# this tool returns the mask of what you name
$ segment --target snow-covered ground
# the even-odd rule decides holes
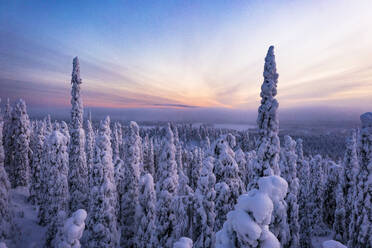
[[[15,223],[19,231],[17,239],[16,244],[7,244],[9,248],[39,248],[43,246],[43,237],[45,236],[46,228],[38,225],[37,211],[36,207],[30,204],[27,200],[29,193],[26,187],[18,187],[11,190],[10,194],[12,201],[12,209],[14,210],[15,218]]]

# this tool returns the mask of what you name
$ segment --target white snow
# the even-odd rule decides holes
[[[329,241],[324,241],[322,244],[322,248],[347,248],[346,246],[337,241],[333,240],[327,240]]]
[[[185,237],[181,237],[178,241],[174,243],[173,248],[192,248],[193,246],[193,241],[189,238]]]

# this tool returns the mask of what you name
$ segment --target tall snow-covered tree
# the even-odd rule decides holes
[[[67,145],[69,148],[70,138],[71,138],[69,133],[69,129],[67,123],[64,121],[62,121],[60,125],[60,131],[67,139]]]
[[[48,113],[47,117],[44,118],[45,126],[45,134],[46,138],[49,137],[49,136],[53,130],[52,125],[51,117]]]
[[[300,237],[300,247],[305,248],[311,248],[311,234],[310,230],[309,209],[309,198],[311,193],[309,187],[310,189],[310,170],[308,161],[304,158],[303,151],[303,139],[297,139],[296,144],[298,175],[300,185],[298,198],[299,210]]]
[[[136,242],[137,247],[149,247],[149,248],[153,247],[154,238],[155,218],[155,214],[156,194],[155,192],[153,178],[149,172],[141,177],[140,181],[139,192],[139,210],[137,215],[138,219],[137,244]]]
[[[360,131],[359,152],[359,170],[356,182],[357,182],[357,187],[354,193],[353,215],[350,226],[349,239],[348,246],[353,248],[366,247],[372,247],[372,190],[372,147],[372,112],[367,112],[360,116],[362,126]]]
[[[87,126],[86,127],[87,130],[86,135],[86,154],[88,171],[90,171],[93,165],[94,161],[94,153],[95,139],[95,135],[93,130],[92,123],[91,119],[88,119],[86,123]]]
[[[154,155],[153,138],[149,139],[148,135],[146,135],[144,141],[143,154],[144,152],[144,171],[151,174],[154,178],[155,175],[154,160]]]
[[[320,155],[316,155],[310,162],[310,183],[309,192],[311,192],[309,199],[308,197],[308,202],[309,214],[308,218],[310,221],[311,228],[310,228],[312,236],[318,235],[322,235],[326,234],[327,229],[323,221],[323,206],[324,206],[325,176],[323,170],[323,160]]]
[[[214,227],[214,231],[217,231],[221,229],[226,219],[227,214],[231,209],[230,210],[230,205],[231,191],[229,187],[225,182],[220,182],[222,183],[216,183],[215,186],[216,195],[215,206],[215,213],[216,215]]]
[[[334,162],[330,160],[325,164],[324,162],[324,164],[327,168],[325,184],[324,199],[326,199],[323,204],[324,204],[323,209],[323,219],[326,225],[330,228],[332,228],[334,221],[336,206],[336,193],[337,187],[340,181],[339,176],[342,172],[342,167]]]
[[[67,179],[68,175],[68,165],[67,138],[57,130],[52,132],[45,143],[44,148],[45,146],[43,161],[41,171],[42,169],[43,185],[42,189],[43,191],[39,213],[39,223],[42,225],[49,225],[48,234],[46,238],[46,246],[49,246],[57,231],[54,221],[55,216],[61,211],[68,212],[69,194],[68,183]]]
[[[120,158],[120,148],[121,144],[120,141],[122,141],[121,132],[119,129],[121,129],[121,127],[120,123],[116,122],[115,122],[113,127],[112,136],[112,141],[113,157],[113,161],[115,161]]]
[[[10,198],[9,191],[11,186],[6,172],[4,166],[4,161],[5,157],[3,143],[3,124],[4,124],[1,114],[0,117],[0,217],[0,240],[5,241],[3,240],[12,238],[14,230],[13,214],[11,210],[10,202]]]
[[[174,210],[175,218],[175,224],[173,234],[174,240],[177,240],[183,236],[191,236],[192,232],[193,198],[193,193],[194,193],[192,189],[189,185],[189,178],[183,173],[182,163],[180,163],[178,167],[178,182],[177,195],[172,203],[172,207]]]
[[[41,167],[43,160],[44,144],[45,138],[44,134],[45,126],[45,122],[39,120],[36,124],[36,128],[35,132],[33,136],[33,154],[30,166],[30,185],[29,189],[30,191],[30,195],[29,199],[32,204],[40,204],[41,200],[42,190],[42,180]]]
[[[83,128],[83,104],[81,94],[81,87],[82,81],[80,77],[80,67],[78,57],[73,58],[73,67],[71,83],[72,84],[71,95],[72,96],[71,101],[72,106],[71,113],[71,119],[70,128],[71,136],[69,148],[69,176],[68,176],[70,195],[70,207],[71,211],[75,211],[78,209],[87,209],[88,197],[89,195],[88,172],[85,149],[85,133]]]
[[[2,140],[4,148],[4,155],[5,153],[4,161],[4,165],[6,172],[7,172],[9,181],[14,181],[12,177],[13,177],[13,173],[12,162],[14,157],[13,144],[14,140],[13,136],[12,115],[12,108],[10,104],[9,97],[5,106],[5,109],[3,117],[4,121],[3,128],[3,140]]]
[[[96,137],[94,164],[91,171],[91,190],[89,198],[89,208],[87,220],[86,247],[96,248],[101,247],[115,247],[118,245],[119,235],[117,224],[116,208],[117,204],[117,194],[114,176],[114,169],[112,161],[111,133],[110,126],[110,118],[106,117],[100,124],[98,135]]]
[[[125,155],[124,169],[123,186],[119,186],[120,190],[119,194],[120,202],[120,213],[121,235],[121,240],[120,242],[122,247],[133,247],[135,244],[138,224],[135,217],[138,203],[139,190],[140,170],[141,143],[141,139],[139,135],[139,128],[136,122],[130,122],[128,135],[124,149],[126,156]]]
[[[278,74],[276,70],[276,65],[274,51],[274,47],[270,46],[266,56],[263,75],[264,77],[264,81],[261,87],[261,105],[258,110],[258,114],[257,123],[259,131],[259,134],[256,146],[257,150],[258,163],[261,167],[258,175],[256,175],[256,179],[263,176],[275,175],[279,175],[280,173],[278,162],[279,162],[280,143],[278,135],[279,129],[279,121],[277,115],[277,111],[279,104],[275,97],[277,94],[277,90]],[[252,187],[254,187],[255,182],[252,182]]]
[[[160,247],[171,247],[174,241],[172,235],[176,223],[174,209],[172,209],[172,202],[177,193],[178,180],[177,165],[175,158],[176,148],[174,144],[174,138],[169,123],[165,129],[166,134],[163,140],[163,145],[159,160],[158,169],[158,179],[156,185],[157,196],[156,213],[156,219],[155,223],[156,227],[155,234],[156,232],[156,241],[155,246]]]
[[[10,177],[14,179],[13,183],[13,187],[22,186],[28,186],[29,177],[30,147],[29,148],[30,140],[30,123],[26,108],[26,104],[21,98],[16,105],[12,112],[12,126],[13,130],[12,134],[14,139],[13,143],[14,155],[13,163],[12,168],[12,172],[13,176]]]
[[[343,242],[346,241],[346,231],[345,212],[346,214],[345,207],[345,203],[344,190],[345,186],[344,177],[344,169],[342,168],[339,175],[338,176],[338,180],[335,194],[336,196],[336,207],[334,212],[333,233],[333,239]]]
[[[346,141],[346,150],[344,155],[343,164],[344,169],[343,178],[344,186],[343,190],[345,210],[345,223],[351,223],[351,219],[353,206],[354,202],[354,193],[356,189],[357,181],[356,183],[359,167],[357,152],[356,132],[354,129],[349,136]],[[348,230],[344,235],[345,241],[350,239]]]
[[[235,153],[235,158],[238,165],[239,171],[239,176],[241,179],[245,188],[248,183],[249,179],[249,174],[247,170],[247,162],[246,157],[243,151],[239,147]]]
[[[228,138],[223,136],[216,141],[214,148],[214,154],[217,159],[215,161],[215,165],[214,169],[216,176],[216,182],[225,182],[229,187],[230,191],[229,204],[228,202],[229,211],[233,209],[233,205],[234,206],[239,195],[245,191],[243,182],[239,176],[239,169],[238,165],[234,159],[235,155],[231,148],[230,149],[229,143],[226,138]]]
[[[286,242],[282,243],[283,247],[287,247],[292,248],[300,247],[299,242],[299,232],[300,228],[299,223],[299,209],[298,202],[299,180],[297,177],[297,164],[296,143],[290,136],[286,135],[284,138],[284,148],[282,148],[280,166],[283,177],[288,183],[288,193],[285,199],[287,206],[287,214],[288,226],[284,226],[283,230],[287,229],[286,238],[285,236]]]
[[[198,178],[197,188],[194,195],[194,206],[195,212],[193,216],[193,240],[195,240],[194,248],[214,247],[215,240],[214,233],[214,224],[216,216],[215,211],[215,202],[216,193],[214,187],[216,179],[213,173],[213,157],[206,157],[203,162],[203,166],[201,170],[199,180]]]

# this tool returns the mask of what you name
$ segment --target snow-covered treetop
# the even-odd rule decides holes
[[[367,112],[363,114],[360,116],[361,124],[362,122],[362,127],[372,127],[372,112]]]
[[[71,95],[72,96],[71,101],[72,106],[71,115],[71,121],[72,126],[74,129],[78,129],[82,128],[83,118],[83,104],[80,92],[80,85],[82,81],[80,77],[80,69],[78,57],[73,58],[73,66],[71,84],[72,84]]]
[[[189,238],[185,237],[181,237],[178,241],[174,243],[173,248],[192,248],[193,246],[193,241]]]
[[[82,82],[81,78],[80,77],[80,66],[78,57],[75,57],[73,60],[73,66],[72,77],[71,84],[81,84]]]
[[[264,71],[263,74],[264,78],[264,82],[261,89],[262,89],[261,96],[262,97],[266,96],[270,96],[274,97],[277,93],[276,88],[278,80],[278,76],[279,76],[276,70],[276,65],[274,51],[274,46],[270,46],[265,59]]]

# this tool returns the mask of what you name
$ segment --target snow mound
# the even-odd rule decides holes
[[[236,206],[236,209],[240,209],[252,213],[255,220],[257,222],[264,225],[268,225],[270,222],[271,218],[271,214],[273,210],[273,204],[271,200],[268,195],[259,191],[255,189],[247,193],[242,195],[238,198],[238,202]]]
[[[346,246],[337,241],[333,240],[327,240],[329,241],[324,241],[322,244],[322,248],[347,248]]]
[[[286,194],[287,194],[288,184],[284,179],[279,176],[266,176],[268,177],[263,177],[259,179],[258,183],[260,191],[267,194],[273,202],[277,202],[285,198]]]
[[[83,232],[85,228],[85,220],[87,216],[87,212],[83,209],[80,209],[73,213],[71,217],[67,219],[62,229],[62,233],[58,235],[57,235],[60,239],[61,240],[57,240],[57,247],[60,248],[72,248],[72,247],[76,248],[80,247],[80,243],[79,240],[82,236]]]
[[[189,238],[185,237],[181,237],[178,241],[174,243],[173,248],[192,248],[193,246],[193,241]]]
[[[0,248],[7,248],[6,244],[2,242],[0,242]]]

